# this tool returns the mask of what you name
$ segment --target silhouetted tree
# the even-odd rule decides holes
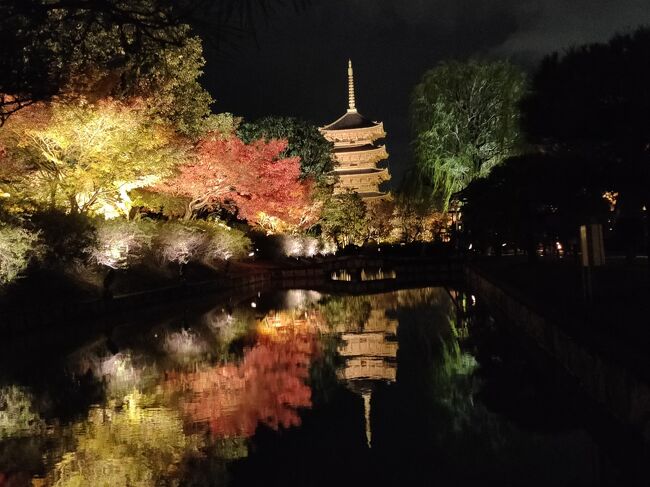
[[[643,209],[650,207],[650,125],[647,120],[650,109],[650,29],[642,28],[632,34],[616,36],[605,44],[592,44],[573,49],[562,55],[554,54],[545,58],[532,81],[531,94],[524,99],[524,126],[530,137],[544,152],[572,159],[589,160],[590,164],[584,171],[602,170],[607,176],[607,189],[618,193],[617,210],[619,227],[623,227],[626,239],[632,245],[639,240],[640,221],[644,218]]]
[[[163,107],[175,117],[185,118],[199,111],[207,115],[210,96],[196,82],[203,60],[200,53],[200,40],[196,34],[216,45],[250,32],[254,17],[268,13],[270,7],[279,4],[279,0],[3,0],[0,4],[0,125],[14,112],[36,101],[47,100],[56,95],[82,91],[114,96],[137,94],[138,90],[155,88],[161,84],[173,94],[185,93],[185,104],[169,105],[162,99]],[[191,132],[194,128],[184,120],[181,126]],[[178,81],[172,83],[166,82],[171,76]],[[288,3],[298,5],[303,2],[296,0]]]
[[[576,242],[578,225],[604,218],[607,211],[606,201],[602,197],[603,177],[590,166],[590,160],[566,160],[538,154],[512,158],[493,170],[487,178],[478,179],[469,185],[461,194],[465,203],[462,210],[466,234],[474,248],[486,250],[489,246],[498,251],[503,243],[526,250],[531,259],[535,259],[537,243],[554,244],[559,240],[565,247]]]

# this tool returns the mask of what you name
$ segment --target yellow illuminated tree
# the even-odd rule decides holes
[[[43,104],[24,109],[9,121],[0,131],[0,143],[6,147],[5,156],[13,170],[13,174],[3,182],[3,190],[14,200],[26,200],[34,205],[63,209],[70,213],[102,213],[109,218],[128,213],[130,208],[129,190],[152,184],[165,174],[183,157],[184,151],[181,143],[166,126],[152,121],[144,104],[137,100],[126,103],[108,99],[92,104],[83,101],[66,103],[60,100],[48,105]]]

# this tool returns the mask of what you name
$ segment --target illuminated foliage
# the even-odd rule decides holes
[[[163,262],[177,263],[182,265],[192,261],[201,261],[207,264],[213,264],[217,261],[242,258],[248,254],[251,242],[241,231],[231,228],[221,223],[209,222],[167,222],[159,227],[159,231],[154,241],[154,248]]]
[[[132,200],[133,207],[140,213],[151,213],[155,215],[162,215],[169,219],[177,219],[183,217],[187,208],[188,199],[183,197],[178,197],[165,193],[158,192],[148,188],[139,188],[130,192],[129,196]]]
[[[204,235],[198,228],[186,225],[176,222],[169,222],[162,227],[160,233],[156,236],[155,247],[160,257],[164,262],[177,263],[182,265],[196,259],[199,254],[199,251],[205,239]]]
[[[246,351],[241,364],[237,365],[228,364],[184,374],[170,374],[168,386],[173,390],[181,390],[187,393],[183,403],[184,412],[191,423],[206,424],[213,437],[251,437],[260,423],[275,429],[299,425],[298,408],[311,407],[311,390],[306,384],[311,357],[315,352],[316,343],[313,334],[288,329],[282,336],[263,335],[254,346]]]
[[[47,205],[51,208],[61,208],[72,213],[103,213],[109,216],[128,213],[130,202],[127,192],[137,187],[148,185],[164,174],[183,157],[183,152],[172,140],[170,133],[162,126],[151,122],[142,106],[137,102],[127,104],[104,99],[96,104],[55,102],[51,106],[39,105],[26,109],[15,115],[1,131],[9,157],[20,169],[6,191],[14,198],[23,197],[38,205]]]
[[[315,126],[295,118],[287,117],[266,117],[259,120],[242,124],[237,131],[238,136],[247,144],[259,139],[266,140],[279,139],[288,141],[287,147],[281,157],[299,157],[302,177],[310,177],[316,179],[320,179],[327,175],[333,168],[332,153],[333,144],[327,141]]]
[[[283,247],[285,255],[291,257],[298,257],[302,256],[307,257],[311,257],[315,255],[319,252],[320,242],[314,237],[303,235],[288,235],[283,237]]]
[[[34,408],[32,395],[27,391],[19,386],[0,386],[0,441],[9,438],[21,436],[31,435],[40,431],[43,426],[43,423],[38,413]]]
[[[364,240],[366,223],[366,206],[357,193],[349,192],[333,196],[325,202],[321,213],[320,224],[323,234],[341,246],[345,246],[349,244],[360,243]]]
[[[267,227],[279,221],[294,225],[303,225],[312,220],[314,209],[310,198],[311,184],[299,181],[300,165],[298,157],[281,158],[280,154],[286,149],[286,141],[275,140],[261,141],[245,144],[237,137],[213,133],[198,144],[195,158],[179,167],[178,173],[156,185],[155,190],[190,199],[186,211],[185,218],[190,219],[203,210],[209,209],[222,202],[231,201],[237,206],[240,216],[252,223],[256,223]]]
[[[415,151],[419,170],[432,181],[434,194],[438,197],[442,208],[446,211],[451,195],[465,188],[474,179],[487,176],[491,169],[516,152],[520,143],[518,104],[524,92],[525,80],[523,72],[507,62],[486,62],[471,61],[466,63],[454,62],[444,62],[426,73],[413,92],[411,106],[413,127],[415,134]]]
[[[450,229],[451,219],[448,213],[437,210],[435,202],[430,193],[426,192],[427,188],[416,189],[411,185],[407,185],[396,195],[393,220],[394,226],[394,233],[399,236],[399,240],[406,243],[419,242],[431,242],[441,237],[442,234]]]
[[[390,241],[394,228],[393,222],[395,209],[395,202],[391,199],[385,199],[368,205],[366,217],[366,228],[367,238],[376,242]]]
[[[176,357],[187,359],[193,357],[199,356],[207,352],[207,346],[196,333],[183,329],[182,330],[168,334],[165,339],[164,349],[168,353]]]
[[[76,443],[75,450],[65,454],[51,475],[52,485],[56,487],[80,487],[84,486],[113,487],[153,487],[169,477],[178,468],[185,454],[198,446],[197,440],[186,436],[183,431],[181,420],[171,410],[161,407],[142,409],[137,403],[139,398],[137,394],[132,394],[127,399],[126,405],[123,409],[96,408],[91,410],[87,420],[73,427]]]
[[[139,221],[134,221],[117,220],[99,221],[96,230],[96,242],[90,250],[91,258],[99,264],[114,269],[125,268],[142,258],[144,254],[151,246],[155,228],[154,223]]]
[[[0,222],[0,286],[11,282],[18,277],[21,272],[26,268],[33,256],[37,254],[38,248],[37,243],[39,238],[38,233],[33,232],[23,228]]]
[[[195,228],[199,228],[205,234],[205,239],[200,250],[201,254],[201,261],[205,264],[212,265],[219,261],[223,261],[231,259],[235,260],[245,258],[249,254],[251,247],[251,240],[241,231],[223,224],[225,223],[211,221],[207,222],[201,221],[197,221],[192,223]]]

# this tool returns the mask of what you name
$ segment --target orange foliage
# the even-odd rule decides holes
[[[260,223],[263,214],[294,225],[302,224],[309,210],[312,186],[310,182],[300,181],[300,159],[296,157],[283,158],[279,156],[286,148],[287,144],[285,140],[256,141],[250,144],[246,144],[234,135],[226,136],[214,133],[199,142],[196,147],[195,157],[190,161],[180,166],[178,172],[175,176],[156,185],[155,190],[175,196],[185,197],[190,200],[187,216],[221,202],[230,201],[235,203],[241,216],[251,222]]]
[[[241,363],[220,365],[190,373],[169,374],[167,386],[173,390],[180,389],[185,392],[182,408],[189,421],[194,424],[207,425],[213,437],[249,437],[254,434],[258,424],[263,424],[275,429],[300,425],[299,408],[311,407],[311,391],[306,382],[311,359],[317,349],[314,334],[302,332],[294,332],[276,336],[261,335],[254,347],[246,350]]]

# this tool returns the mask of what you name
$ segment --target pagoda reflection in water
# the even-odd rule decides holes
[[[368,447],[372,447],[371,409],[373,388],[379,383],[391,383],[396,380],[398,343],[396,337],[398,321],[389,317],[388,311],[397,307],[397,293],[387,293],[368,297],[369,311],[366,321],[359,323],[337,324],[336,329],[345,329],[341,335],[342,343],[337,350],[345,361],[344,366],[339,372],[339,378],[346,382],[348,388],[362,397],[364,402],[364,411],[366,438]]]

